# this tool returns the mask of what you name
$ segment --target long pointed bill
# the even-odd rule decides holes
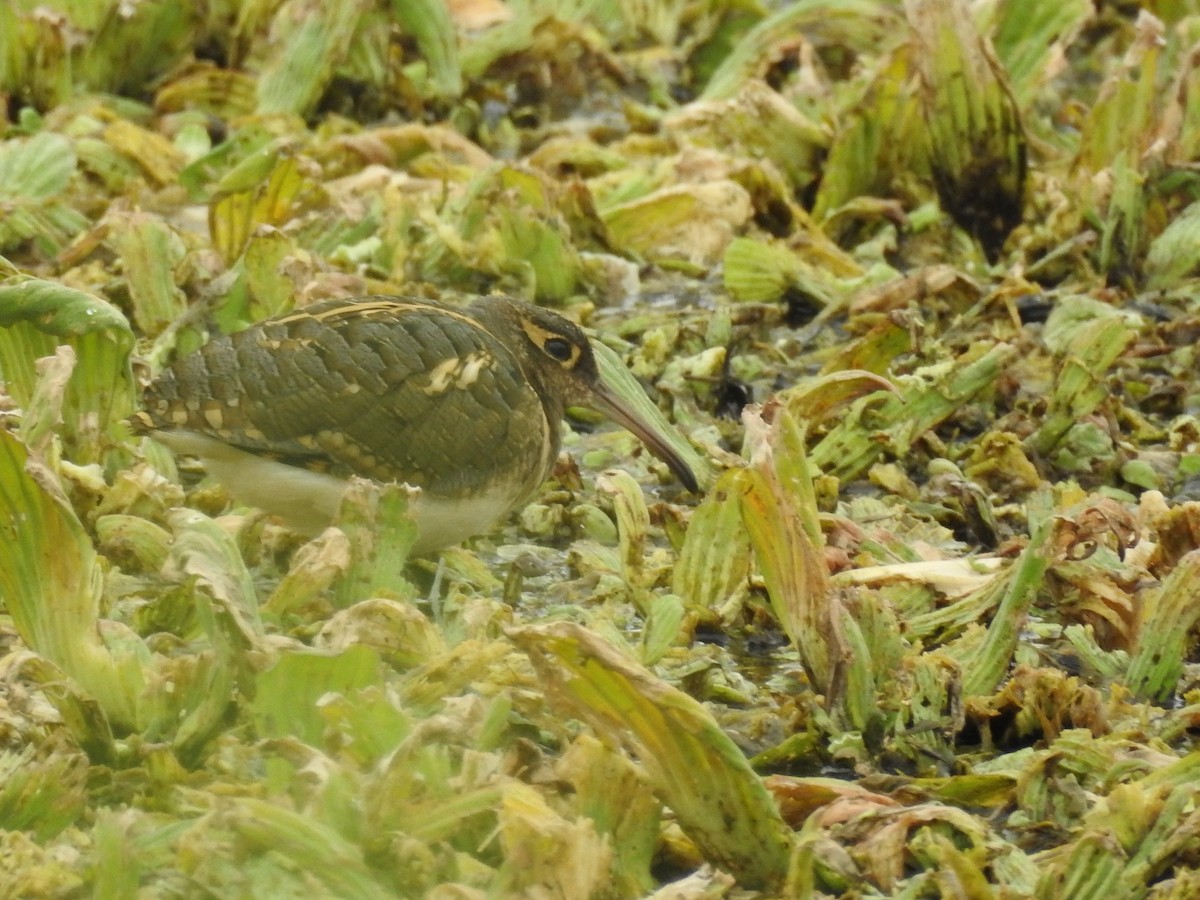
[[[662,430],[671,426],[663,420],[662,427],[657,427],[632,408],[631,404],[602,381],[594,391],[588,404],[628,430],[640,439],[654,455],[664,462],[684,486],[693,493],[699,493],[699,482],[692,465],[677,447],[677,443],[682,443],[682,438],[676,438],[676,444]],[[644,396],[640,386],[634,381],[635,388]]]

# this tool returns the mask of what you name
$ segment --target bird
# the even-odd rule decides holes
[[[317,534],[332,522],[351,475],[419,488],[408,506],[418,528],[414,556],[453,545],[482,532],[529,499],[549,475],[559,454],[563,416],[568,407],[593,407],[637,435],[691,492],[699,492],[696,474],[665,436],[603,382],[590,341],[578,325],[547,309],[499,294],[478,297],[465,307],[399,296],[373,296],[328,300],[272,317],[239,332],[219,336],[168,365],[146,388],[142,410],[130,418],[134,430],[164,444],[176,454],[193,455],[242,502],[276,515],[300,534]]]

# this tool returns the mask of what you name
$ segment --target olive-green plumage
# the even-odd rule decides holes
[[[576,325],[551,312],[506,297],[488,297],[462,308],[392,296],[328,301],[268,320],[233,336],[223,336],[175,362],[146,390],[145,409],[134,421],[178,452],[198,454],[212,473],[247,502],[279,514],[300,530],[315,531],[329,523],[349,475],[409,483],[423,491],[414,504],[419,530],[418,551],[449,545],[484,529],[530,496],[548,475],[557,456],[562,416],[567,405],[594,406],[633,430],[694,490],[695,477],[659,435],[604,389],[587,339]]]

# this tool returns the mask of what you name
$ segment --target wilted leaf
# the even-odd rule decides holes
[[[1081,300],[1077,303],[1065,302],[1057,307],[1047,323],[1047,343],[1062,355],[1062,364],[1058,371],[1045,418],[1037,432],[1028,439],[1028,445],[1040,453],[1048,453],[1062,440],[1069,430],[1097,408],[1111,394],[1104,380],[1109,369],[1136,336],[1136,327],[1129,317],[1107,307],[1093,308],[1091,303]]]
[[[540,674],[553,687],[553,695],[572,714],[589,723],[604,738],[630,746],[649,773],[652,784],[711,863],[729,870],[747,887],[778,885],[786,872],[790,834],[765,790],[741,753],[696,700],[658,680],[590,632],[567,623],[512,629],[512,637],[530,656]]]
[[[682,141],[716,148],[735,157],[751,155],[768,160],[788,179],[793,190],[803,192],[818,176],[829,139],[828,132],[818,123],[812,121],[760,80],[744,84],[730,100],[713,100],[690,104],[668,117],[664,124],[668,131]]]
[[[1200,270],[1200,203],[1193,203],[1179,214],[1150,245],[1146,260],[1147,287],[1154,289],[1168,289],[1174,287],[1181,279]]]
[[[336,523],[349,539],[350,563],[337,583],[334,593],[335,604],[342,607],[367,599],[379,596],[402,600],[414,600],[416,590],[403,575],[403,566],[419,537],[417,526],[407,508],[413,489],[403,484],[380,485],[356,477],[343,497]]]
[[[679,259],[700,266],[709,266],[719,258],[739,228],[749,220],[752,210],[749,197],[744,188],[732,181],[690,184],[667,187],[640,198],[608,208],[601,213],[614,246],[629,254],[654,260]]]
[[[843,421],[834,427],[812,450],[811,460],[821,471],[851,480],[867,469],[882,454],[885,445],[879,438],[886,433],[892,452],[902,455],[920,435],[957,409],[971,397],[990,386],[1016,354],[1014,348],[1005,344],[998,344],[985,348],[979,347],[951,372],[941,373],[937,383],[927,386],[916,380],[898,384],[900,395],[870,395],[855,403]]]
[[[256,105],[256,81],[246,73],[199,63],[164,81],[155,97],[155,106],[159,111],[167,113],[188,109],[200,109],[212,115],[227,119],[250,114]]]
[[[340,652],[359,645],[376,651],[395,668],[405,670],[430,661],[447,651],[445,642],[436,626],[413,605],[385,599],[364,600],[333,615],[324,626],[318,636],[318,646]]]
[[[209,209],[209,228],[214,245],[227,263],[232,263],[241,254],[254,231],[260,225],[282,225],[296,212],[296,206],[312,187],[301,163],[294,154],[270,145],[249,155],[221,179],[213,196]]]
[[[1027,170],[1027,147],[1021,116],[1002,67],[987,41],[978,34],[970,18],[970,6],[963,0],[906,0],[905,11],[913,34],[914,48],[913,61],[920,79],[928,135],[927,144],[933,178],[943,205],[961,226],[978,238],[989,258],[996,258],[1009,232],[1022,220]]]
[[[31,832],[43,841],[53,838],[76,820],[86,805],[86,785],[87,759],[81,754],[56,753],[40,758],[36,744],[30,743],[17,751],[0,751],[0,826],[7,830]]]
[[[218,612],[228,615],[248,645],[253,645],[263,637],[263,629],[254,582],[231,536],[211,519],[192,509],[180,508],[171,511],[168,517],[174,536],[167,562],[167,574],[175,579],[194,578],[213,600]]]
[[[565,897],[592,895],[604,881],[612,864],[610,847],[587,818],[572,822],[552,809],[537,791],[515,780],[504,787],[499,818],[499,837],[507,860],[505,890],[515,895],[534,895],[553,892]]]
[[[651,867],[659,836],[661,805],[653,794],[644,771],[625,756],[587,734],[581,734],[571,744],[556,767],[559,776],[570,781],[580,800],[581,811],[593,822],[598,833],[611,839],[607,842],[612,849],[612,876],[630,896],[644,894],[655,885]]]
[[[77,362],[63,400],[64,435],[71,458],[82,463],[98,461],[115,424],[133,409],[133,381],[129,358],[134,337],[125,318],[116,308],[92,295],[51,282],[15,276],[0,283],[0,370],[15,401],[27,405],[32,399],[36,381],[35,359],[52,354],[59,343],[69,343],[74,349]]]
[[[51,473],[31,457],[14,436],[0,428],[0,599],[26,645],[62,670],[73,682],[63,693],[80,693],[98,703],[103,716],[121,730],[137,728],[142,679],[141,663],[136,654],[113,654],[101,641],[98,629],[103,574],[90,541]],[[78,739],[87,744],[109,744],[108,721],[99,721]]]
[[[877,48],[889,41],[897,39],[900,24],[893,9],[867,0],[802,0],[782,7],[759,22],[745,34],[713,73],[702,95],[703,99],[725,99],[735,94],[748,78],[758,74],[774,44],[808,27],[831,24],[843,30],[849,43]]]
[[[803,431],[785,407],[774,407],[769,423],[753,411],[744,412],[752,466],[740,472],[742,517],[779,623],[800,651],[801,660],[815,689],[825,695],[827,703],[856,728],[865,728],[873,708],[875,688],[869,649],[858,626],[839,596],[831,587],[812,478],[813,470],[805,451]]]

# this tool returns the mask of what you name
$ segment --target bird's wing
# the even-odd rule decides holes
[[[515,443],[505,438],[527,390],[505,344],[470,318],[454,310],[418,302],[373,300],[356,302],[331,301],[266,322],[229,337],[221,337],[175,363],[148,392],[144,423],[156,428],[198,431],[244,450],[271,455],[306,467],[440,488],[469,490],[475,480],[471,465],[447,465],[447,460],[471,460],[474,453],[501,454]],[[436,483],[447,478],[463,483],[444,488]],[[503,467],[504,460],[492,458],[487,468]]]

